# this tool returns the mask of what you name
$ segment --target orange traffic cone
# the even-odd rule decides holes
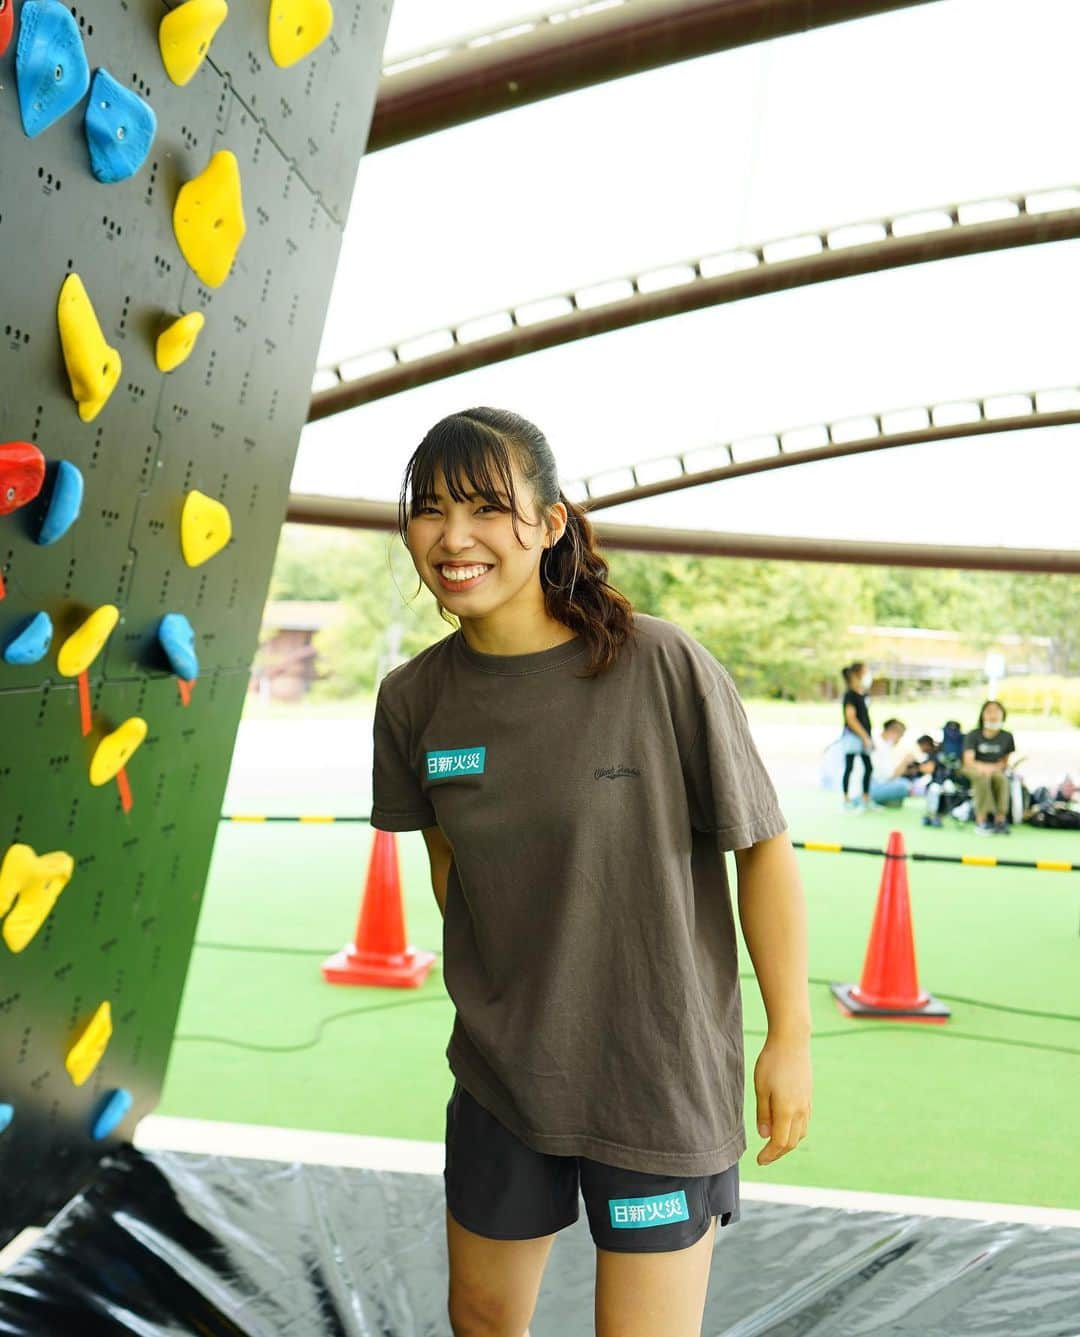
[[[844,1015],[944,1022],[951,1014],[950,1009],[918,986],[904,846],[901,833],[893,830],[889,837],[873,923],[865,957],[861,981],[858,985],[831,983],[830,987]]]
[[[389,986],[418,988],[422,985],[436,959],[435,954],[406,946],[396,841],[394,833],[375,829],[365,888],[354,941],[322,963],[321,970],[327,982],[338,984]]]

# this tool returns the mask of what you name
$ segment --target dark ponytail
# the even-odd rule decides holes
[[[587,664],[582,677],[596,677],[614,664],[626,640],[634,634],[632,603],[607,582],[609,567],[596,545],[595,533],[585,511],[561,492],[554,456],[545,435],[532,422],[510,411],[487,407],[475,407],[444,417],[428,431],[406,466],[399,502],[399,533],[406,544],[410,508],[417,498],[433,495],[435,470],[441,469],[452,497],[459,502],[475,491],[491,504],[512,510],[514,531],[520,542],[516,520],[526,518],[520,514],[512,476],[511,453],[516,458],[521,475],[530,486],[541,521],[550,536],[548,512],[559,501],[567,510],[567,524],[558,542],[542,551],[539,570],[546,611],[550,616],[582,635],[587,647]],[[439,602],[440,616],[456,625],[455,617]],[[498,495],[500,486],[512,500],[509,509]]]

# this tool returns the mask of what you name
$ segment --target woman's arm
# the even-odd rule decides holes
[[[767,1013],[769,1036],[789,1040],[809,1040],[810,1012],[808,993],[807,937],[805,899],[795,855],[787,830],[769,839],[734,852],[738,876],[738,906],[742,930],[759,983]]]
[[[431,868],[432,885],[441,914],[445,917],[445,903],[448,873],[453,857],[453,850],[440,827],[436,826],[423,829],[423,835],[427,846]]]
[[[812,1106],[811,1027],[807,972],[807,940],[804,896],[793,849],[787,830],[769,839],[735,852],[740,923],[756,972],[768,1016],[768,1034],[753,1069],[757,1132],[770,1141],[756,1155],[758,1165],[767,1165],[794,1149],[806,1134]]]

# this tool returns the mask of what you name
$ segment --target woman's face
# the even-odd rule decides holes
[[[538,570],[545,538],[529,489],[519,474],[516,458],[511,460],[519,508],[531,523],[518,522],[521,543],[514,532],[510,509],[500,510],[478,495],[469,500],[455,501],[450,496],[443,473],[438,469],[434,475],[435,498],[417,498],[407,528],[408,549],[420,578],[451,613],[464,618],[484,617],[512,600],[544,605]],[[444,571],[470,572],[467,579],[455,579]],[[509,508],[511,499],[502,493],[503,504]],[[484,568],[480,573],[470,570],[478,565]]]
[[[985,709],[983,717],[983,729],[987,732],[995,732],[1001,728],[1003,721],[1003,715],[999,707],[995,706],[990,706]]]

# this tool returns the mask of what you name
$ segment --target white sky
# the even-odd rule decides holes
[[[1076,71],[1080,6],[1067,0],[943,0],[913,9],[706,57],[548,100],[379,152],[361,162],[318,364],[518,303],[733,246],[958,202],[1068,186],[1077,181]],[[481,403],[511,408],[541,425],[553,447],[564,483],[626,463],[807,424],[979,396],[1080,385],[1074,298],[1080,289],[1080,241],[915,266],[751,299],[599,336],[422,387],[304,428],[293,490],[396,500],[406,461],[430,425],[453,410]],[[1079,548],[1080,427],[910,447],[736,479],[598,512],[597,519],[743,532]],[[516,0],[395,0],[384,57],[388,62],[451,36],[492,29],[545,7]],[[926,527],[927,502],[941,525]]]

